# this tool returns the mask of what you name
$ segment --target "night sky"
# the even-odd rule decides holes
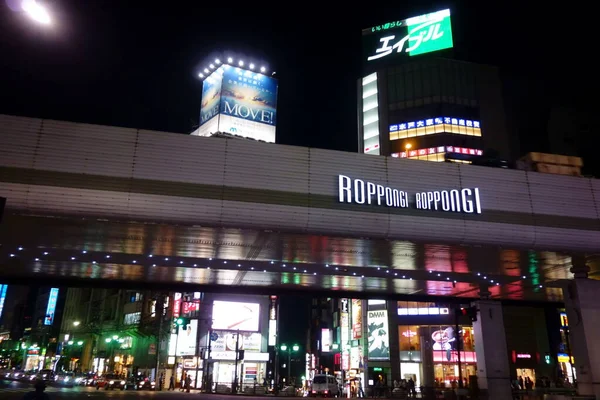
[[[498,65],[514,83],[516,108],[532,118],[521,130],[522,150],[543,150],[543,106],[549,102],[586,103],[591,94],[592,64],[587,62],[594,24],[587,24],[584,9],[524,9],[525,2],[506,1],[396,2],[367,2],[359,8],[323,6],[324,2],[197,2],[78,0],[37,0],[49,7],[53,22],[49,27],[37,25],[21,13],[11,11],[8,5],[20,0],[1,0],[0,31],[0,76],[1,82],[0,113],[187,133],[198,124],[201,87],[197,74],[207,56],[218,50],[232,50],[264,60],[277,72],[280,81],[277,134],[279,143],[354,151],[357,145],[356,80],[360,75],[361,29],[394,19],[401,19],[448,7],[452,10],[455,57],[465,60]]]

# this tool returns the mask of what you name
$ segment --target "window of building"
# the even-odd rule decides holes
[[[399,327],[399,343],[400,351],[418,351],[421,349],[420,344],[419,330],[419,326],[408,326],[404,325]]]
[[[124,315],[124,325],[131,325],[138,324],[141,320],[141,312],[135,312],[133,313],[129,313]]]

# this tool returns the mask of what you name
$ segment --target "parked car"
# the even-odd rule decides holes
[[[155,390],[155,382],[144,376],[130,376],[126,381],[124,389],[127,390]]]
[[[313,379],[311,388],[310,395],[314,397],[320,396],[329,397],[339,397],[340,393],[338,382],[334,376],[330,375],[320,374],[316,374]]]
[[[37,379],[42,380],[47,383],[50,382],[54,382],[56,377],[56,376],[53,370],[49,369],[42,369],[44,370],[40,370],[37,374],[32,375],[31,379],[32,381]]]
[[[118,389],[123,390],[125,389],[126,381],[117,375],[109,374],[108,375],[104,375],[96,379],[96,389],[104,388],[105,390]]]

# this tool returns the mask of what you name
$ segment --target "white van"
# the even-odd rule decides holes
[[[331,375],[321,374],[316,374],[313,379],[312,382],[310,394],[313,397],[321,396],[328,397],[340,397],[339,385],[335,377]]]

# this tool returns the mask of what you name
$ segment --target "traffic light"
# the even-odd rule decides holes
[[[180,317],[175,320],[175,325],[176,327],[180,327],[184,330],[186,330],[190,322],[190,318]]]

